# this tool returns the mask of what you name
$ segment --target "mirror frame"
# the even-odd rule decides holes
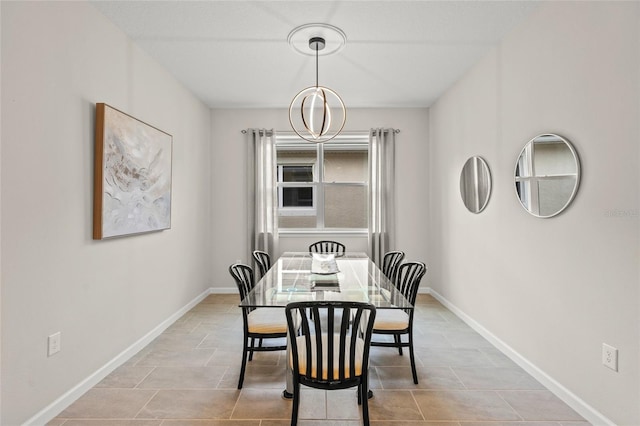
[[[581,175],[581,168],[579,156],[573,144],[567,139],[557,134],[551,133],[544,133],[534,137],[526,143],[520,152],[516,160],[513,176],[514,176],[514,188],[516,196],[521,206],[531,215],[538,218],[550,218],[558,215],[566,210],[573,201],[578,191],[580,185]],[[552,214],[546,215],[541,215],[530,210],[523,202],[518,191],[517,184],[521,176],[518,176],[518,166],[524,153],[536,140],[541,138],[556,138],[563,142],[568,147],[573,157],[576,168],[575,174],[576,180],[572,192],[562,207]],[[533,175],[532,178],[543,178],[548,177],[547,175]]]
[[[490,200],[492,189],[492,178],[490,169],[487,162],[481,156],[472,156],[467,159],[460,173],[460,194],[464,205],[470,213],[478,214],[485,210]],[[463,186],[463,176],[465,175],[465,171],[475,164],[480,164],[480,170],[486,174],[487,185],[486,196],[484,200],[479,199],[478,181],[476,177],[472,191],[473,190],[472,198],[476,201],[477,206],[469,205],[467,203],[469,197],[466,197]]]

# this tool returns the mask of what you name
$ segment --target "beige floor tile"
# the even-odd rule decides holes
[[[280,365],[282,359],[286,352],[287,351],[281,350],[277,351],[254,352],[253,360],[247,362],[247,366],[256,366],[260,365],[265,366],[271,366]],[[240,354],[235,356],[241,357],[243,351],[240,351]],[[286,345],[284,342],[281,344]]]
[[[478,367],[474,368],[462,367],[454,367],[453,371],[462,382],[467,389],[506,390],[539,390],[544,388],[540,383],[522,369],[517,367]]]
[[[207,337],[208,333],[197,332],[199,333],[186,333],[182,334],[178,333],[164,333],[156,338],[150,343],[149,348],[155,351],[162,350],[184,350],[197,348],[203,340]]]
[[[418,389],[465,389],[463,384],[449,367],[422,367],[417,367],[418,379],[419,383],[414,385],[412,373],[410,367],[376,367],[376,369],[382,388],[386,390],[397,389],[413,390]]]
[[[48,426],[285,426],[290,424],[291,401],[280,398],[284,386],[285,351],[258,353],[248,365],[243,391],[236,390],[242,354],[242,320],[238,294],[210,296],[179,319],[151,344],[144,348],[49,423]],[[590,426],[584,420],[432,297],[420,294],[418,299],[414,322],[415,347],[419,384],[413,384],[407,349],[401,357],[396,349],[379,347],[371,349],[370,387],[374,392],[374,398],[369,400],[371,422],[375,426]],[[326,391],[302,387],[299,422],[300,426],[355,426],[361,424],[361,409],[356,400],[356,390]]]
[[[148,376],[152,372],[155,367],[144,367],[126,364],[124,364],[115,370],[95,386],[97,388],[134,388]]]
[[[486,421],[497,420],[521,420],[520,416],[495,392],[491,391],[448,391],[414,391],[413,395],[425,419],[438,421],[453,420],[461,421],[466,420]]]
[[[441,333],[429,332],[421,332],[415,329],[414,330],[414,350],[426,349],[433,348],[451,348],[452,346],[451,342],[447,339],[445,335]],[[426,326],[425,329],[429,329]]]
[[[512,360],[497,349],[495,348],[483,348],[479,350],[490,360],[492,365],[499,367],[508,367],[519,368],[519,366]]]
[[[300,403],[298,419],[303,420],[309,419],[316,420],[327,419],[327,391],[323,390],[314,389],[303,386],[301,388]],[[289,401],[290,405],[293,401]]]
[[[214,353],[215,349],[198,349],[170,350],[161,349],[159,350],[152,350],[135,364],[138,366],[190,366],[194,367],[199,366],[205,366]]]
[[[415,350],[415,355],[425,366],[456,367],[489,367],[494,365],[488,357],[483,352],[478,349],[470,348],[429,348],[425,349]]]
[[[284,419],[277,420],[265,419],[260,424],[260,426],[290,426],[290,420],[288,419],[284,420]],[[302,426],[305,425],[304,421],[300,421],[298,424]]]
[[[236,389],[238,383],[240,370],[240,366],[234,367],[236,366],[226,366],[227,370],[225,372],[218,385],[218,389]],[[281,382],[284,383],[284,377]],[[247,377],[245,377],[245,381],[247,381]]]
[[[360,405],[358,405],[356,388],[351,389],[327,391],[326,393],[327,401],[327,419],[336,420],[358,420],[362,418]]]
[[[374,390],[374,396],[369,401],[370,419],[379,421],[424,420],[424,419],[410,391],[398,391]]]
[[[478,349],[483,348],[493,348],[493,345],[488,341],[477,333],[473,331],[456,331],[447,333],[446,338],[450,343],[452,347],[457,348],[474,348]]]
[[[464,422],[462,426],[560,426],[560,424],[556,422],[539,422],[515,421],[513,422]]]
[[[215,314],[214,318],[211,313],[207,313],[201,312],[195,314],[200,320],[202,324],[212,324],[217,325],[223,328],[227,328],[238,327],[237,330],[242,334],[242,314],[240,308],[236,308],[238,311],[231,311],[220,313]]]
[[[227,328],[218,323],[214,324],[202,322],[197,330],[206,330],[207,335],[205,339],[200,343],[199,347],[208,347],[207,345],[219,346],[221,342],[228,342],[229,345],[234,345],[238,344],[242,348],[243,336],[242,325],[240,324],[232,326]]]
[[[185,334],[189,334],[195,331],[198,326],[199,326],[200,322],[199,320],[189,320],[187,321],[176,322],[167,328],[163,333],[163,335],[175,334],[179,334],[181,335]]]
[[[234,407],[238,395],[238,391],[232,390],[160,390],[139,412],[136,417],[142,419],[150,418],[173,419],[229,419]]]
[[[126,389],[94,388],[86,393],[61,413],[58,417],[65,418],[95,418],[110,419],[114,418],[125,419],[133,419],[141,408],[155,395],[156,391],[152,390]]]
[[[404,366],[410,369],[410,361],[408,348],[403,348],[403,355],[401,356],[396,348],[386,347],[371,347],[369,361],[371,366]],[[416,366],[423,364],[416,358]]]
[[[231,348],[228,347],[224,348],[219,347],[213,350],[213,354],[207,362],[207,366],[221,365],[228,366],[235,366],[240,367],[242,360],[242,344],[237,347]]]
[[[232,414],[231,419],[289,419],[291,415],[291,401],[281,398],[282,389],[242,389]]]
[[[238,294],[212,294],[207,296],[200,304],[220,304],[239,303],[239,298]]]
[[[160,420],[142,420],[120,419],[68,419],[64,424],[64,426],[160,426],[163,422]]]
[[[542,421],[548,420],[565,421],[569,420],[584,421],[582,417],[548,390],[535,390],[533,391],[503,391],[499,392],[500,396],[514,408],[523,419]]]
[[[381,426],[385,425],[390,426],[461,426],[460,422],[443,422],[421,421],[395,421],[391,422],[387,421],[380,422],[376,421],[372,421],[371,424],[375,426]],[[467,422],[461,425],[466,426]]]
[[[227,369],[224,365],[217,367],[156,367],[138,386],[138,388],[145,389],[213,389],[217,388],[223,376]]]
[[[283,365],[278,366],[254,364],[250,363],[249,364],[246,369],[243,387],[247,389],[266,388],[283,390],[286,386],[285,379],[285,369]],[[224,377],[225,385],[228,376],[230,383],[233,387],[237,386],[240,369],[241,368],[233,369],[234,373]]]
[[[261,426],[260,420],[247,420],[243,421],[231,420],[207,420],[192,419],[188,420],[165,420],[162,422],[162,426]]]
[[[151,351],[150,347],[146,346],[126,361],[123,365],[135,365],[142,359],[148,355]]]

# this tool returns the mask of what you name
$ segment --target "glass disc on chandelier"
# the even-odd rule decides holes
[[[316,85],[303,89],[293,99],[289,108],[289,120],[292,128],[298,136],[308,141],[318,143],[326,142],[332,139],[342,131],[346,121],[346,110],[343,102],[339,95],[331,89],[318,84],[318,52],[325,48],[325,40],[321,37],[312,37],[309,41],[310,49],[315,50],[316,62]]]

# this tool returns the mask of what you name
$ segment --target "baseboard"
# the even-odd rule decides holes
[[[479,323],[469,316],[431,288],[427,288],[427,292],[492,344],[499,350],[542,384],[564,402],[572,408],[589,422],[594,425],[616,426],[614,422],[607,418],[565,387],[493,334]]]
[[[210,294],[213,292],[211,287],[202,293],[161,323],[148,333],[92,374],[28,420],[24,424],[25,426],[30,425],[45,425],[84,394],[117,368],[145,347],[163,332],[171,325]]]

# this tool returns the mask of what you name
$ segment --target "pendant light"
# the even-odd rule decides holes
[[[338,135],[342,130],[346,121],[346,111],[343,101],[337,93],[328,87],[320,86],[318,82],[318,53],[326,47],[325,37],[315,36],[309,39],[309,49],[315,51],[316,63],[316,82],[315,86],[308,87],[299,92],[293,99],[289,108],[289,120],[292,128],[299,137],[310,142],[320,143],[329,141]]]

